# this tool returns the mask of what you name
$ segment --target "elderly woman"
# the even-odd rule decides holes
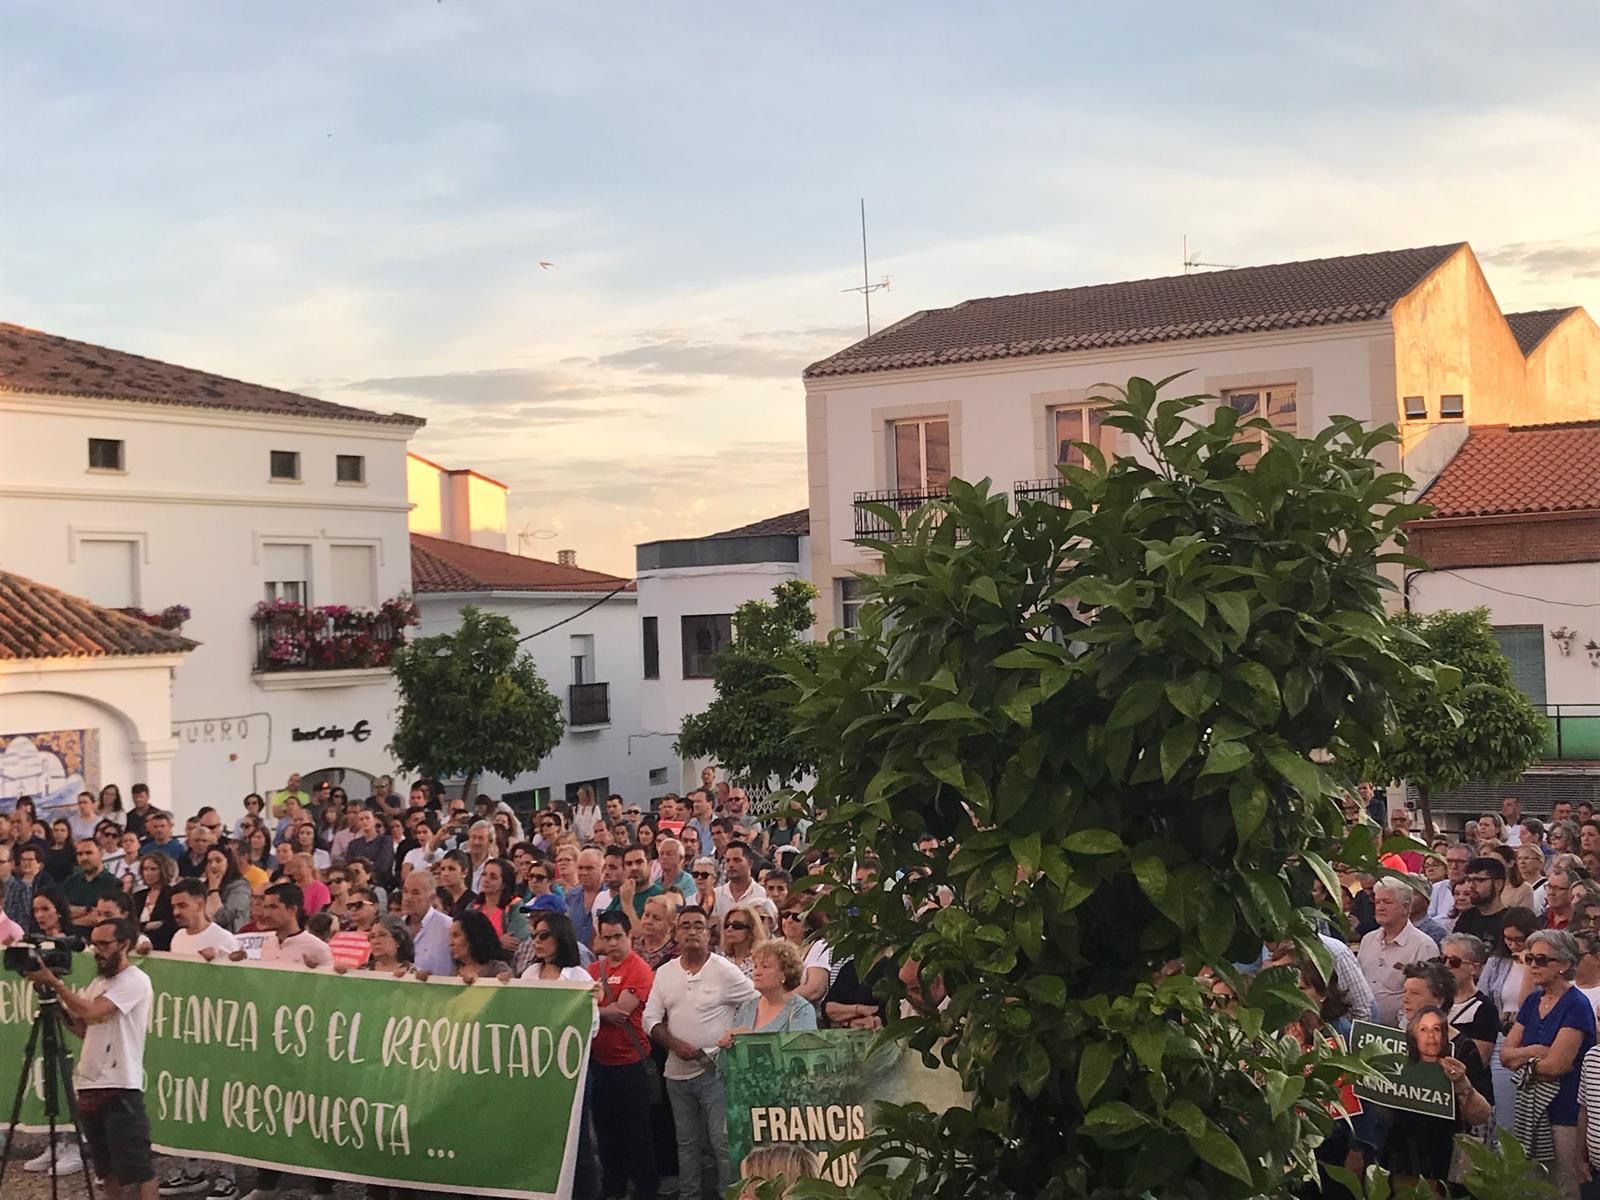
[[[654,972],[679,954],[675,936],[675,919],[680,903],[678,893],[670,892],[648,898],[636,930],[633,934],[633,948]]]
[[[752,953],[753,980],[758,996],[744,1002],[735,1015],[732,1029],[723,1036],[719,1044],[725,1049],[731,1046],[733,1037],[743,1033],[808,1031],[817,1029],[815,1007],[797,992],[802,979],[802,956],[794,946],[780,938],[761,943]]]
[[[413,972],[415,952],[414,939],[403,918],[395,916],[384,916],[377,919],[368,931],[370,957],[364,968],[376,972],[384,972],[400,977]]]
[[[1523,884],[1529,888],[1530,902],[1527,906],[1542,915],[1545,908],[1545,879],[1546,863],[1544,854],[1539,847],[1525,844],[1515,850],[1515,867]],[[1511,903],[1502,896],[1502,900],[1509,907]]]
[[[1494,1001],[1478,989],[1477,981],[1485,965],[1487,950],[1482,940],[1470,934],[1450,934],[1441,944],[1440,962],[1450,971],[1454,981],[1454,992],[1444,1007],[1451,1026],[1457,1033],[1470,1037],[1484,1065],[1491,1063],[1500,1028],[1499,1011]]]
[[[1442,1184],[1448,1177],[1456,1134],[1488,1122],[1491,1112],[1489,1101],[1469,1079],[1467,1066],[1453,1055],[1445,1013],[1436,1006],[1424,1006],[1410,1020],[1407,1037],[1410,1061],[1439,1064],[1455,1093],[1456,1117],[1451,1119],[1395,1110],[1383,1153],[1383,1164],[1394,1174],[1397,1182],[1422,1180]]]
[[[1586,997],[1572,985],[1580,950],[1571,935],[1562,931],[1540,930],[1527,937],[1524,960],[1535,988],[1521,1006],[1501,1049],[1501,1061],[1511,1072],[1532,1076],[1527,1085],[1519,1087],[1516,1103],[1517,1129],[1532,1132],[1533,1154],[1554,1164],[1553,1177],[1560,1196],[1573,1200],[1578,1196],[1580,1157],[1577,1092],[1579,1062],[1596,1041],[1595,1010]],[[1547,1141],[1551,1151],[1544,1155],[1537,1154]]]

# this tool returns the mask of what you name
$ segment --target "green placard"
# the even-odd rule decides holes
[[[294,1170],[339,1178],[469,1194],[566,1198],[571,1192],[578,1119],[576,1104],[587,1068],[593,1001],[582,984],[418,982],[359,972],[342,975],[271,964],[223,964],[153,955],[134,960],[151,978],[155,994],[146,1046],[146,1103],[157,1148],[168,1153]],[[17,975],[0,976],[0,1122],[6,1121],[36,1008],[32,987]],[[18,1126],[29,1131],[44,1128],[41,1077],[36,1069]],[[82,953],[69,982],[81,988],[93,977],[92,957]]]
[[[735,1171],[752,1147],[779,1142],[796,1142],[828,1157],[842,1144],[858,1139],[872,1128],[877,1104],[921,1102],[935,1112],[968,1105],[955,1070],[929,1070],[918,1055],[892,1045],[874,1047],[878,1034],[854,1029],[741,1035],[717,1059],[725,1084],[730,1158]],[[853,1182],[857,1171],[853,1153],[829,1163],[824,1173],[843,1187]]]
[[[1382,1081],[1358,1084],[1354,1089],[1356,1095],[1363,1100],[1383,1107],[1454,1120],[1455,1116],[1455,1096],[1453,1087],[1438,1063],[1407,1062]],[[1388,1053],[1405,1058],[1407,1054],[1406,1033],[1402,1030],[1356,1020],[1352,1025],[1352,1050],[1358,1053],[1366,1046],[1376,1042]]]

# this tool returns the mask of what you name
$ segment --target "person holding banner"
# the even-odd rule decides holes
[[[1393,1173],[1397,1184],[1424,1180],[1436,1185],[1448,1180],[1457,1132],[1488,1122],[1492,1110],[1487,1098],[1469,1081],[1466,1065],[1450,1054],[1451,1047],[1445,1013],[1431,1004],[1413,1015],[1406,1037],[1409,1061],[1439,1065],[1454,1091],[1455,1119],[1395,1109],[1382,1158],[1384,1166]]]
[[[654,972],[632,948],[626,916],[615,910],[599,914],[598,942],[603,956],[587,968],[597,983],[599,1028],[594,1038],[590,1071],[592,1106],[605,1200],[621,1200],[632,1182],[634,1197],[655,1198],[659,1189],[651,1111],[659,1086],[642,1024],[644,1008],[653,984]]]

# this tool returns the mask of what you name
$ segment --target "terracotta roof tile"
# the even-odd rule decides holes
[[[1532,352],[1553,329],[1570,314],[1577,311],[1576,307],[1561,308],[1505,314],[1505,319],[1510,327],[1524,356]]]
[[[403,414],[381,414],[52,335],[0,321],[0,391],[115,399],[159,404],[391,424],[421,426],[424,420]]]
[[[196,649],[196,642],[123,613],[101,607],[57,589],[11,573],[0,571],[0,660],[19,660],[176,654]]]
[[[420,594],[485,591],[574,592],[607,593],[624,584],[624,590],[633,591],[633,582],[609,574],[417,534],[411,534],[413,592]]]
[[[1419,498],[1434,507],[1434,519],[1600,509],[1600,421],[1523,427],[1487,426],[1473,428],[1466,442]]]
[[[922,311],[806,368],[806,378],[860,373],[1371,320],[1383,317],[1392,305],[1465,243],[1452,244],[971,300],[949,308]]]
[[[723,531],[709,536],[716,537],[791,535],[805,536],[809,534],[809,509],[802,509],[758,520],[746,525]]]

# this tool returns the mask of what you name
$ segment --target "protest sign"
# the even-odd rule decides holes
[[[892,1044],[875,1047],[879,1035],[858,1029],[739,1035],[719,1057],[717,1065],[725,1080],[729,1153],[735,1172],[745,1155],[757,1146],[780,1142],[800,1143],[826,1157],[845,1143],[861,1138],[873,1127],[878,1104],[920,1102],[936,1112],[969,1104],[955,1070],[925,1068],[919,1055]],[[855,1182],[857,1163],[851,1152],[826,1165],[824,1175],[843,1187]]]
[[[1377,1042],[1385,1053],[1396,1055],[1407,1061],[1380,1080],[1364,1082],[1355,1086],[1355,1094],[1363,1100],[1383,1107],[1454,1120],[1456,1095],[1440,1064],[1409,1061],[1405,1031],[1356,1020],[1352,1025],[1351,1049],[1358,1054],[1367,1046]]]
[[[593,1007],[584,985],[400,980],[363,971],[342,975],[279,964],[213,963],[155,955],[134,960],[151,978],[155,993],[146,1046],[146,1103],[156,1148],[172,1154],[275,1167],[337,1178],[469,1194],[541,1198],[570,1196]],[[0,977],[0,1063],[19,1071],[37,1004],[32,986],[16,975]],[[24,1130],[43,1129],[42,1074],[36,1068],[19,1125]],[[83,987],[95,974],[91,955],[80,954],[69,983]],[[0,1065],[0,1091],[17,1081]]]

